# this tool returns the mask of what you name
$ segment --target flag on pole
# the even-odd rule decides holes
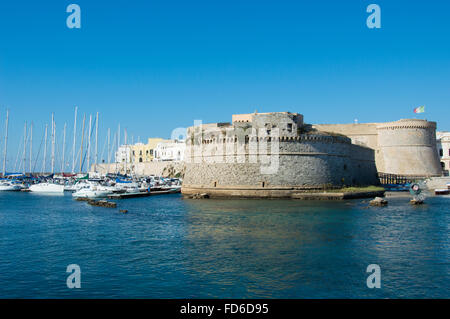
[[[414,109],[414,113],[424,113],[425,111],[425,106],[421,106],[419,107],[418,107]]]

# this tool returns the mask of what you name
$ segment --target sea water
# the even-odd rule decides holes
[[[58,197],[19,192],[1,192],[0,197],[0,298],[450,298],[450,247],[449,228],[450,218],[450,197],[428,197],[424,206],[410,206],[408,197],[390,198],[388,207],[368,207],[368,200],[336,201],[184,199],[178,194],[119,200],[117,209],[90,206],[86,203],[73,200],[69,193]],[[79,264],[81,288],[69,289],[65,281],[69,275],[66,271],[69,264]],[[372,264],[380,265],[381,288],[367,287],[367,267]],[[120,213],[118,209],[127,209],[128,213]]]

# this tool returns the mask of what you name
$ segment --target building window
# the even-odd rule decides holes
[[[443,162],[439,163],[441,164],[442,169],[445,169],[445,163]]]
[[[440,149],[439,152],[439,156],[442,157],[443,155],[443,149]]]
[[[142,162],[142,158],[139,158],[139,162]]]
[[[289,123],[288,122],[287,127],[288,132],[292,132],[292,125],[293,124]]]

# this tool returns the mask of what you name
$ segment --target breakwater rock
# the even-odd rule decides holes
[[[78,201],[86,201],[89,205],[101,207],[112,208],[116,208],[117,206],[118,205],[114,202],[103,200],[96,200],[89,198],[83,198],[79,197],[75,199]]]
[[[376,197],[376,198],[370,201],[369,205],[372,206],[376,206],[381,207],[386,206],[388,205],[388,201],[380,197]]]

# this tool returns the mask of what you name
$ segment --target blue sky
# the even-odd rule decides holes
[[[50,122],[51,112],[55,112],[59,140],[64,122],[68,125],[68,136],[72,134],[74,105],[79,107],[79,126],[83,115],[100,112],[100,153],[103,147],[108,126],[115,132],[118,124],[127,129],[129,140],[154,136],[169,137],[173,128],[191,126],[195,119],[211,122],[230,121],[232,113],[287,111],[303,113],[307,123],[352,123],[355,118],[361,122],[376,122],[418,117],[437,121],[439,130],[450,130],[450,23],[448,19],[450,5],[449,1],[376,1],[274,1],[254,0],[200,1],[137,0],[120,1],[4,1],[0,2],[0,131],[2,152],[6,106],[10,109],[10,137],[8,145],[8,168],[14,169],[25,121],[34,123],[34,148],[37,155],[45,124]],[[76,2],[81,8],[82,27],[78,30],[66,28],[66,6]],[[368,29],[366,8],[371,2],[381,6],[382,29]],[[426,105],[426,114],[417,116],[411,110],[420,105]],[[70,157],[71,141],[68,137],[66,155]]]

